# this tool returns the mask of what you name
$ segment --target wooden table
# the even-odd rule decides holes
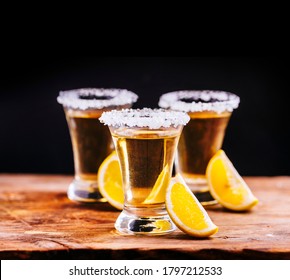
[[[212,219],[219,227],[219,232],[210,238],[204,239],[195,239],[178,230],[170,235],[153,237],[133,236],[126,236],[118,234],[114,228],[114,223],[119,213],[108,204],[84,205],[72,202],[66,196],[67,187],[72,178],[71,176],[44,175],[25,175],[1,174],[0,179],[0,259],[290,259],[290,177],[246,177],[245,179],[260,201],[258,205],[250,212],[238,213],[227,211],[218,205],[207,208],[209,214]]]

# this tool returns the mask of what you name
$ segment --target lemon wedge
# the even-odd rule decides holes
[[[218,231],[218,227],[213,223],[208,214],[204,208],[186,184],[184,180],[180,174],[177,174],[171,181],[169,186],[166,192],[166,208],[170,217],[179,229],[188,234],[195,237],[201,237],[201,238],[210,236],[214,234]]]
[[[145,202],[142,203],[147,204],[164,203],[166,190],[169,184],[171,177],[169,173],[169,168],[167,163],[159,175],[152,189],[152,190],[148,196],[144,201]]]
[[[102,163],[99,168],[98,173],[98,184],[99,190],[103,197],[107,199],[107,200],[111,205],[119,210],[123,210],[124,198],[124,193],[122,185],[122,181],[121,170],[119,163],[118,157],[116,151],[113,151]]]
[[[212,196],[223,206],[231,210],[238,211],[242,211],[249,210],[258,203],[258,199],[254,196],[252,192],[246,183],[243,179],[239,174],[223,150],[219,150],[211,159],[208,164],[206,172],[206,176],[208,181],[209,189]]]

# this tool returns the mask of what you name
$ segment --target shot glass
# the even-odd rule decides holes
[[[105,202],[106,201],[101,195],[99,191],[97,182],[98,178],[98,170],[100,165],[107,156],[113,151],[114,147],[110,133],[108,128],[103,126],[98,119],[104,111],[115,109],[130,108],[138,98],[135,93],[122,89],[83,88],[79,89],[60,92],[57,101],[63,106],[71,138],[74,160],[75,176],[67,191],[68,197],[73,201],[85,203]]]
[[[100,121],[109,126],[113,139],[120,163],[125,197],[124,208],[115,223],[115,227],[119,232],[127,234],[160,235],[170,233],[176,229],[167,212],[165,206],[165,191],[168,186],[171,176],[175,152],[183,126],[189,121],[189,116],[182,112],[175,112],[159,109],[136,109],[114,110],[110,112],[106,112],[102,114]]]
[[[190,121],[183,131],[179,143],[177,150],[177,155],[175,161],[175,166],[176,172],[181,174],[195,195],[203,205],[208,205],[216,203],[210,194],[205,174],[208,163],[211,158],[222,146],[227,126],[233,111],[239,106],[240,98],[236,95],[232,93],[221,91],[212,91],[204,90],[200,91],[186,90],[167,93],[162,95],[159,100],[159,107],[179,111],[183,111],[188,113],[190,117]]]

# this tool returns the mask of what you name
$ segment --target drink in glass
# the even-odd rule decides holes
[[[211,158],[222,146],[223,141],[227,126],[233,110],[237,108],[240,100],[238,96],[231,93],[220,91],[191,91],[187,90],[168,93],[161,96],[159,102],[159,106],[163,108],[168,108],[179,111],[184,111],[188,113],[190,117],[190,121],[184,129],[180,138],[177,155],[175,162],[176,172],[180,173],[201,202],[205,205],[216,203],[209,193],[205,174],[208,162]]]
[[[97,182],[99,166],[103,161],[112,151],[114,147],[110,133],[108,128],[102,125],[98,120],[102,112],[114,109],[129,108],[137,99],[137,95],[126,90],[118,89],[107,89],[85,88],[76,90],[62,91],[57,98],[58,102],[63,105],[70,133],[72,144],[74,159],[75,177],[68,189],[68,196],[71,200],[85,203],[104,202],[105,200],[99,192]]]
[[[168,186],[171,176],[174,157],[179,138],[183,127],[189,120],[188,115],[182,112],[173,112],[160,109],[151,109],[145,108],[135,110],[131,109],[107,112],[103,113],[100,121],[109,126],[114,142],[120,163],[125,197],[124,207],[115,224],[115,228],[122,233],[131,234],[143,234],[148,235],[165,234],[173,231],[175,227],[168,215],[165,206],[165,191]]]

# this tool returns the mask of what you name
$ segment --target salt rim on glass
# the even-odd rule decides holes
[[[156,109],[145,108],[141,109],[130,109],[114,110],[106,112],[103,112],[99,120],[106,125],[114,127],[146,127],[150,129],[155,129],[172,127],[177,127],[181,125],[186,125],[190,119],[186,113],[182,112],[160,109]]]
[[[101,109],[107,107],[115,106],[119,106],[133,103],[137,101],[138,96],[134,93],[125,89],[105,88],[81,88],[79,89],[70,90],[64,91],[60,91],[57,99],[58,103],[62,104],[63,106],[68,107],[75,109],[86,110],[92,108],[97,109]]]
[[[229,92],[224,91],[210,90],[182,90],[180,91],[176,91],[163,94],[160,98],[158,103],[159,107],[169,109],[180,111],[188,112],[192,112],[213,111],[219,113],[225,112],[226,111],[231,112],[239,106],[240,100],[239,96]]]

